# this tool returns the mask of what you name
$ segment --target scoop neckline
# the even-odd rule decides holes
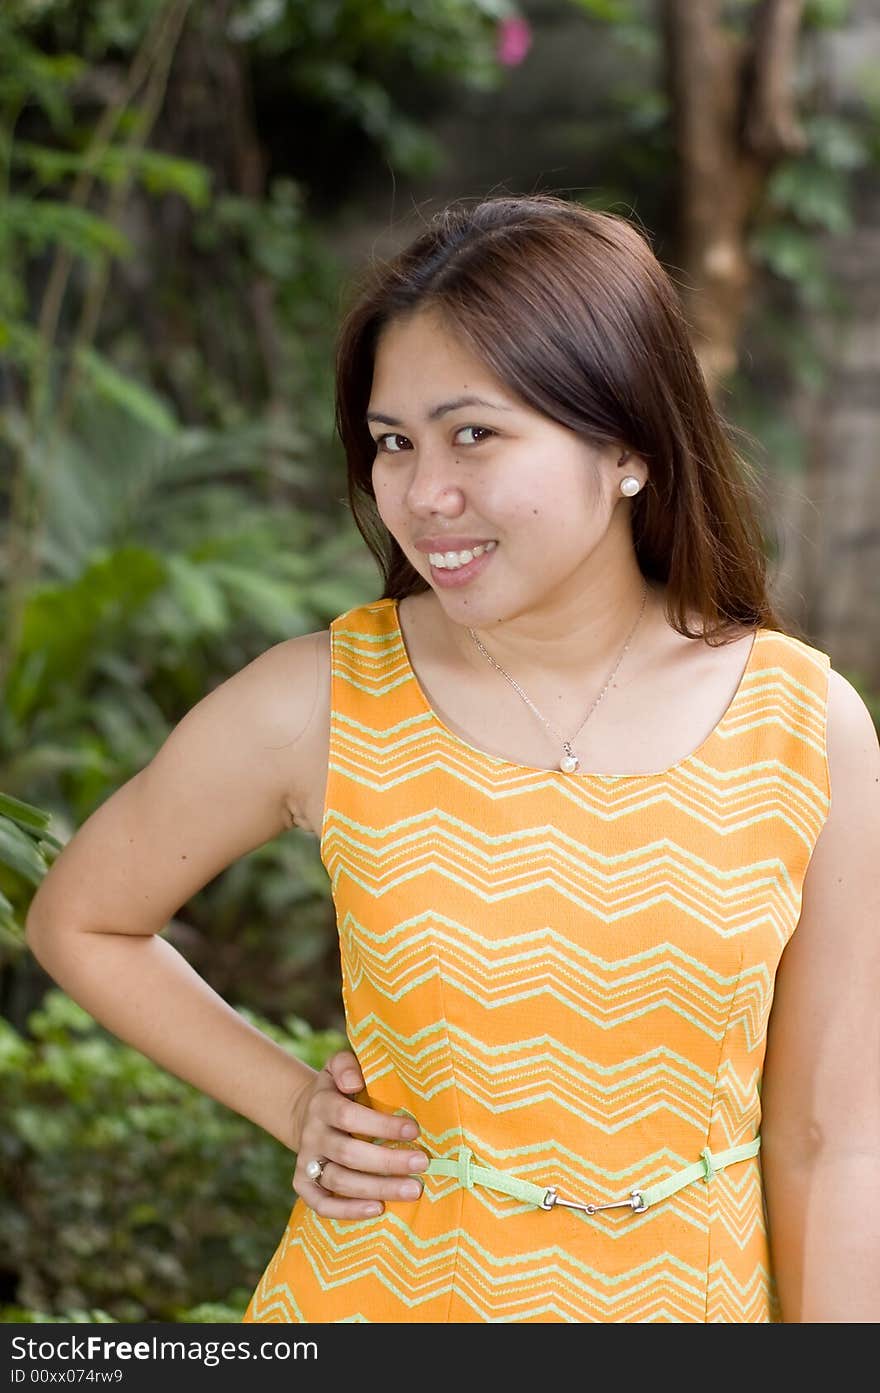
[[[709,749],[719,738],[732,719],[743,695],[745,685],[754,668],[759,642],[768,631],[759,626],[754,632],[747,660],[731,700],[717,723],[697,748],[689,754],[662,770],[646,773],[603,773],[587,770],[568,773],[561,770],[521,764],[493,754],[472,744],[454,731],[441,719],[429,700],[412,663],[400,621],[399,600],[391,597],[393,617],[408,673],[425,712],[449,740],[471,754],[481,758],[496,766],[530,774],[556,778],[566,783],[594,781],[613,782],[663,779],[695,763],[704,762]]]

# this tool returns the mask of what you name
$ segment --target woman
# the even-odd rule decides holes
[[[276,645],[197,704],[145,769],[97,809],[64,850],[32,903],[27,940],[47,971],[112,1032],[269,1132],[296,1153],[294,1211],[244,1316],[247,1322],[872,1321],[880,1318],[878,961],[880,749],[866,705],[823,653],[783,629],[767,596],[763,550],[742,463],[709,402],[673,287],[643,237],[629,221],[544,195],[449,207],[389,264],[374,266],[340,329],[337,402],[354,515],[385,576],[382,598],[338,617],[328,629]],[[349,1050],[314,1072],[241,1020],[159,935],[178,907],[231,862],[294,824],[318,836],[338,915]]]

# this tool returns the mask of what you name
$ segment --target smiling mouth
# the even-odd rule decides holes
[[[455,570],[459,569],[485,553],[492,551],[497,547],[497,542],[493,540],[470,549],[440,553],[429,553],[428,558],[431,565],[436,569]]]

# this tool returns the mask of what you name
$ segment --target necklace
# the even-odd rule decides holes
[[[563,773],[575,773],[581,764],[573,749],[573,745],[610,685],[628,648],[643,615],[647,599],[648,585],[645,579],[641,608],[637,618],[618,657],[616,664],[605,684],[577,729],[569,738],[565,738],[539,710],[521,687],[487,650],[473,629],[469,628],[468,632],[475,645],[489,663],[497,670],[555,738],[561,743],[562,751],[558,766]]]

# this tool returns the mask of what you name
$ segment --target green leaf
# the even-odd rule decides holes
[[[319,613],[333,618],[371,597],[365,591],[357,575],[343,575],[335,576],[331,574],[317,579],[307,587],[307,595],[309,603]]]
[[[31,367],[37,363],[46,350],[39,332],[23,321],[3,317],[0,321],[0,333],[4,353],[11,361],[23,366]],[[6,408],[7,419],[12,414],[11,405]]]
[[[34,842],[15,823],[0,815],[0,862],[20,875],[34,886],[39,885],[47,871],[47,863]]]
[[[168,557],[168,569],[173,599],[190,618],[196,621],[198,627],[209,632],[222,633],[229,623],[229,609],[221,587],[216,577],[212,576],[206,567],[200,566],[181,556]]]
[[[24,928],[15,911],[14,907],[4,894],[0,893],[0,946],[5,945],[14,951],[18,951],[25,946],[25,937]],[[2,1054],[0,1054],[0,1074],[2,1074]]]
[[[0,1076],[22,1069],[28,1061],[31,1053],[30,1047],[9,1022],[0,1017]]]
[[[767,195],[770,206],[794,213],[802,223],[822,227],[833,233],[841,233],[849,230],[852,224],[848,184],[843,173],[806,159],[782,164],[768,180]]]
[[[113,146],[94,153],[55,149],[32,142],[18,140],[12,148],[12,162],[19,166],[32,169],[42,181],[48,184],[57,184],[85,171],[109,186],[119,186],[128,178],[139,183],[150,193],[158,196],[172,193],[181,196],[193,207],[205,208],[210,200],[211,173],[204,165],[154,150],[129,149],[125,146]]]
[[[90,670],[94,651],[103,644],[117,642],[116,634],[166,581],[166,566],[161,558],[144,547],[126,546],[92,561],[73,584],[44,585],[30,595],[25,605],[18,653],[7,683],[6,697],[12,714],[21,720],[57,679],[69,693],[82,674]]]
[[[821,278],[823,271],[822,256],[813,236],[790,225],[779,224],[756,229],[749,241],[751,253],[755,260],[764,263],[778,276],[802,284]]]
[[[0,237],[20,239],[33,253],[39,253],[56,244],[62,245],[74,254],[93,262],[105,256],[128,257],[133,250],[130,242],[119,229],[90,211],[59,201],[45,199],[37,200],[20,195],[7,195],[0,203]]]
[[[637,20],[632,0],[572,0],[575,8],[585,11],[590,17],[599,21],[616,24],[631,23]]]
[[[840,28],[846,23],[850,15],[853,0],[806,0],[803,18],[805,28]]]
[[[0,792],[0,815],[14,821],[21,827],[41,832],[47,831],[51,822],[51,815],[32,805]]]
[[[851,171],[865,166],[870,161],[870,154],[863,136],[851,121],[832,115],[822,115],[809,118],[805,123],[809,139],[812,156],[823,165],[836,170]]]
[[[126,413],[161,436],[171,437],[177,433],[177,423],[172,413],[157,395],[141,384],[119,371],[106,357],[92,349],[80,349],[77,356],[87,382],[104,400],[123,409]]]
[[[176,194],[182,198],[193,208],[205,209],[210,202],[212,173],[207,167],[194,161],[170,156],[154,150],[146,150],[140,153],[137,174],[147,192],[156,195]]]
[[[15,108],[25,102],[41,107],[55,129],[67,128],[72,120],[66,89],[85,71],[86,63],[82,58],[70,53],[46,54],[31,44],[5,15],[0,15],[0,42],[3,60],[0,64],[0,104]]]
[[[270,576],[245,567],[226,562],[213,562],[209,570],[223,585],[230,603],[240,612],[269,634],[285,637],[296,631],[297,615],[288,583],[280,583]]]

